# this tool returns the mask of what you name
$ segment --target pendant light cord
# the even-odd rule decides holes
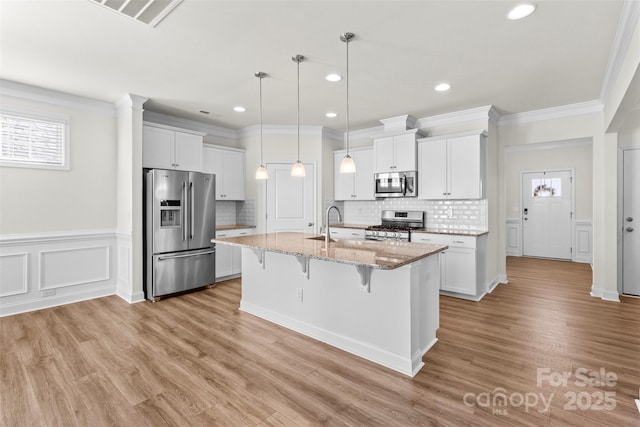
[[[300,113],[300,74],[299,72],[300,60],[297,60],[297,116],[297,161],[300,162],[300,119],[299,121]]]
[[[262,76],[260,76],[259,79],[259,83],[260,105],[260,166],[264,166],[263,159],[263,118],[262,97]]]
[[[347,155],[349,155],[349,40],[347,37],[346,42],[346,61],[347,65],[346,70],[346,129]]]

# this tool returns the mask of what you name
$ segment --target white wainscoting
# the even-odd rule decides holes
[[[592,263],[592,224],[591,220],[576,220],[575,225],[575,232],[574,234],[575,238],[573,256],[574,257],[573,261],[583,263]]]
[[[572,261],[582,263],[591,263],[592,259],[592,224],[591,220],[576,220],[574,224],[573,236],[574,236],[572,256]],[[522,224],[520,219],[514,218],[508,218],[506,221],[506,255],[511,256],[523,256],[522,237]]]
[[[522,256],[522,242],[521,235],[522,237],[521,223],[520,219],[514,218],[508,218],[506,221],[506,254],[509,256]]]
[[[114,294],[116,290],[116,233],[104,230],[62,233],[52,233],[13,235],[0,236],[0,317]]]

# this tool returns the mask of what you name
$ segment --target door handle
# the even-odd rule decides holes
[[[626,230],[627,232],[631,232],[635,230],[631,227],[627,227]]]
[[[202,252],[193,254],[183,254],[177,255],[163,256],[158,258],[158,261],[162,261],[181,258],[185,258],[204,255],[208,255],[215,254],[215,249],[206,252]]]
[[[314,225],[312,222],[309,222],[308,225],[308,227],[310,227]]]
[[[190,239],[192,240],[194,237],[194,230],[195,214],[194,209],[195,211],[194,191],[193,182],[190,182],[190,211],[191,215],[190,222]]]
[[[186,181],[185,183],[183,180],[182,187],[182,199],[181,203],[182,207],[182,227],[183,241],[187,241],[187,223],[186,225],[187,217],[187,211],[186,213],[187,205],[187,204]]]

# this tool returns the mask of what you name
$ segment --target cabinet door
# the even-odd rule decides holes
[[[375,200],[374,185],[374,149],[369,149],[352,153],[356,167],[354,186],[354,196],[353,200]]]
[[[477,199],[483,197],[483,188],[481,176],[481,138],[477,135],[450,139],[447,141],[448,147],[448,190],[450,199]]]
[[[416,171],[416,139],[415,134],[405,134],[405,135],[394,136],[395,152],[395,165],[394,171]]]
[[[203,172],[217,175],[216,176],[216,200],[220,200],[221,198],[223,182],[223,161],[222,150],[208,147],[203,148]]]
[[[442,140],[428,141],[420,143],[418,149],[419,165],[418,169],[419,191],[418,198],[425,199],[443,199],[447,198],[447,184],[446,180],[447,174],[446,160],[447,154],[447,140]]]
[[[375,173],[387,172],[391,172],[395,171],[394,138],[392,137],[378,138],[374,142],[375,166]]]
[[[442,270],[443,274],[441,282],[441,289],[443,290],[471,295],[476,295],[476,277],[475,250],[464,248],[450,247],[442,254]]]
[[[334,199],[339,201],[344,200],[354,200],[355,191],[354,190],[354,180],[356,179],[353,174],[344,174],[340,173],[340,165],[343,158],[344,158],[345,152],[339,152],[334,154]],[[351,152],[351,154],[356,164],[356,175],[360,173],[360,162],[356,157],[356,153]]]
[[[188,171],[201,172],[203,171],[203,140],[202,136],[187,133],[175,132],[175,164],[176,169]]]
[[[175,169],[174,144],[174,140],[175,132],[170,130],[148,126],[143,126],[143,146],[142,159],[143,167],[148,168]]]
[[[222,244],[216,244],[216,256],[215,260],[216,268],[216,279],[228,276],[233,274],[233,247],[228,245]],[[217,233],[217,237],[227,237],[226,233]]]
[[[223,162],[222,169],[223,177],[222,181],[223,197],[224,200],[245,200],[245,156],[243,152],[221,150],[223,153]]]
[[[232,274],[242,274],[242,248],[238,247],[232,247]],[[234,230],[233,236],[242,236],[246,235],[253,234],[253,229],[242,229],[240,230]]]

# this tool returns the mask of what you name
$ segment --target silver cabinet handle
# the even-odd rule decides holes
[[[632,232],[634,229],[631,227],[627,227],[626,230],[628,232]]]
[[[310,227],[314,225],[312,222],[309,222],[308,225]]]
[[[632,222],[633,220],[633,218],[631,217],[627,217],[625,220],[628,222]]]

